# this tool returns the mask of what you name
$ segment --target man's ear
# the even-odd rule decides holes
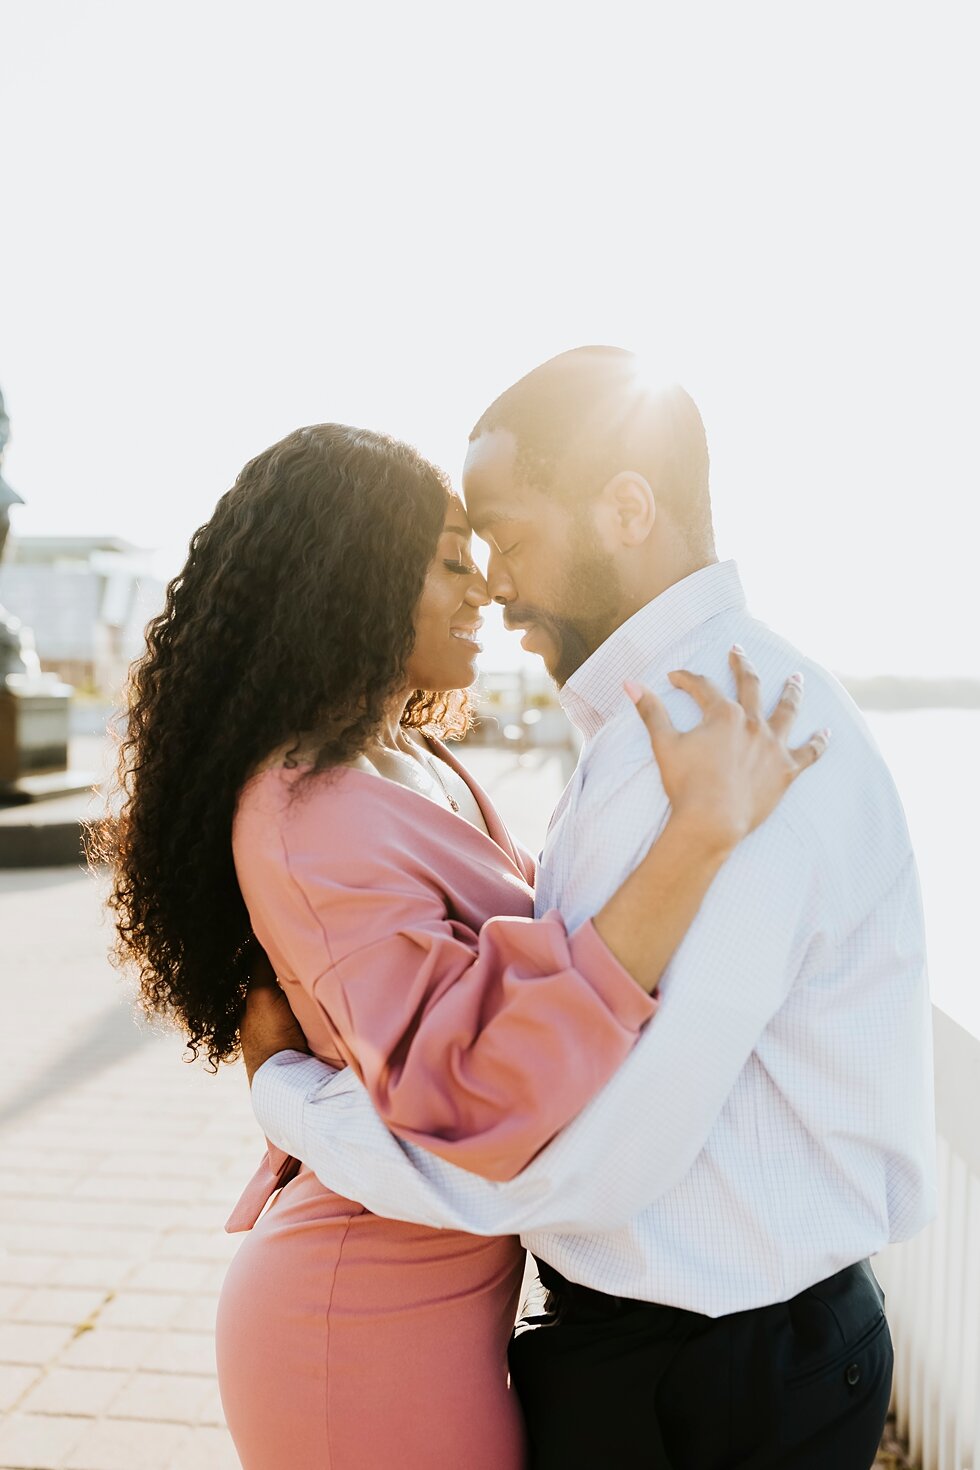
[[[605,484],[598,498],[598,509],[606,534],[612,542],[625,547],[641,546],[650,536],[656,521],[656,500],[650,484],[645,477],[634,471],[626,470],[618,473]]]

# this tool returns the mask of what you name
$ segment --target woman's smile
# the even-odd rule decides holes
[[[483,625],[484,620],[480,619],[470,624],[458,624],[450,627],[450,634],[453,638],[465,643],[477,652],[482,651],[482,645],[478,640],[477,636]]]

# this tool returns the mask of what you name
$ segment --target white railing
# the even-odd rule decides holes
[[[925,1470],[980,1470],[980,1041],[934,1007],[936,1091],[939,1179],[939,1211],[937,1219],[913,1241],[889,1248],[875,1259],[875,1268],[887,1296],[887,1309],[895,1346],[894,1406],[899,1434],[909,1443],[911,1462]]]

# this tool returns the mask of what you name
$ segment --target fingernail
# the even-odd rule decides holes
[[[639,684],[633,681],[625,681],[624,686],[625,691],[629,697],[634,703],[638,703],[643,694],[643,689]]]
[[[732,644],[732,651],[739,655],[744,655],[745,651],[743,647],[738,643]]]
[[[798,686],[802,687],[804,683],[804,675],[800,672],[794,672],[789,678],[788,682]]]
[[[832,730],[830,727],[826,727],[820,732],[824,739],[828,741],[832,738]]]

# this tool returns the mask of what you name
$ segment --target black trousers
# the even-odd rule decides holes
[[[511,1342],[510,1369],[528,1425],[531,1470],[784,1470],[868,1470],[874,1462],[889,1403],[893,1355],[882,1294],[867,1262],[857,1263],[784,1303],[712,1319],[684,1310],[612,1297],[569,1283],[545,1263],[538,1266],[550,1296],[544,1324],[518,1333]]]

